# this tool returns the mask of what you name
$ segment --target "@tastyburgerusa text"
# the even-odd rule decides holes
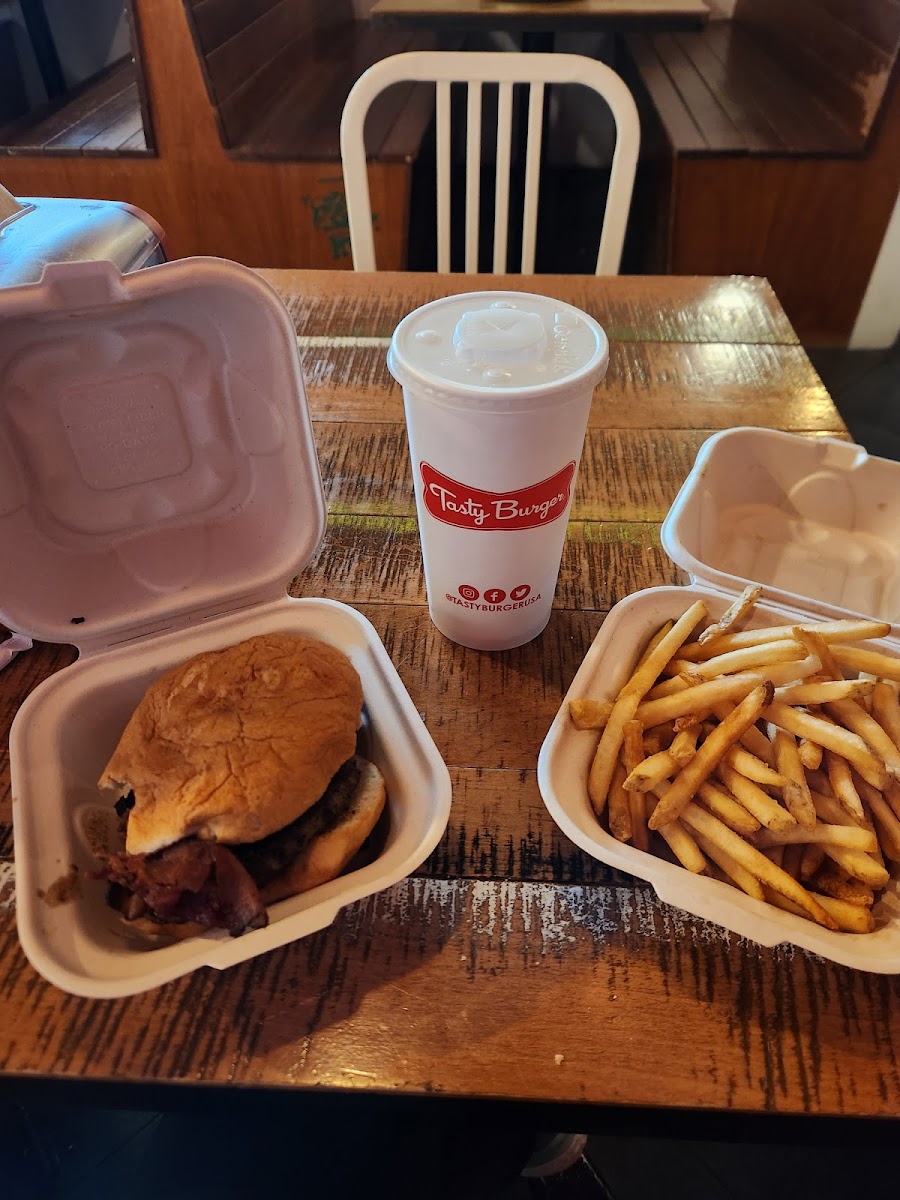
[[[525,608],[541,600],[541,593],[529,596],[525,599],[496,604],[486,603],[464,599],[449,592],[445,595],[446,600],[458,606],[468,610],[483,612],[507,612]]]

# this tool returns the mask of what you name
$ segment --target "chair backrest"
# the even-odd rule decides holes
[[[365,116],[373,100],[386,86],[405,81],[432,81],[436,87],[437,211],[437,270],[450,271],[450,84],[468,83],[466,114],[465,219],[464,271],[477,273],[482,129],[482,90],[485,83],[498,85],[493,270],[498,274],[507,271],[514,83],[528,85],[528,98],[522,227],[521,273],[532,273],[534,268],[545,88],[548,84],[580,84],[592,89],[606,100],[616,124],[616,139],[596,268],[597,275],[618,273],[638,156],[640,132],[636,105],[624,81],[607,66],[584,56],[554,53],[422,51],[394,55],[373,65],[357,80],[346,101],[341,120],[341,150],[354,268],[358,270],[376,270],[364,137]]]

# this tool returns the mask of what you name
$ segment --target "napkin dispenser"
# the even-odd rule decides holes
[[[46,264],[100,259],[113,262],[123,274],[166,261],[162,229],[149,215],[128,203],[116,201],[66,198],[16,198],[0,185],[0,288],[40,281]]]

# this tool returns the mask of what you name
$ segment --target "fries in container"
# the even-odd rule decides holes
[[[598,859],[652,884],[661,899],[765,946],[788,942],[857,969],[900,974],[900,640],[896,623],[900,618],[900,464],[875,458],[849,441],[738,427],[706,439],[661,528],[662,548],[691,578],[691,586],[646,589],[618,602],[604,621],[541,748],[537,777],[547,808],[570,839]],[[573,725],[568,701],[602,706],[608,717],[583,733]],[[641,818],[631,836],[610,835],[610,804]]]
[[[550,811],[571,838],[603,860],[653,882],[662,898],[765,944],[789,940],[840,961],[870,969],[900,971],[900,904],[893,875],[900,875],[900,705],[894,667],[884,674],[860,673],[841,663],[899,661],[883,645],[892,628],[887,622],[805,621],[786,626],[749,591],[730,607],[740,615],[740,631],[725,612],[726,597],[702,596],[699,589],[672,588],[640,593],[613,610],[578,676],[542,750],[539,780]],[[610,673],[601,664],[628,627],[640,624],[643,633],[629,644],[631,665]],[[602,728],[589,728],[578,717],[595,705],[605,714]],[[737,637],[754,653],[724,659]],[[561,796],[565,785],[581,791],[580,804]],[[642,604],[658,616],[635,620]],[[702,668],[720,659],[725,670]],[[861,938],[873,951],[858,951]],[[563,757],[572,757],[560,778]]]
[[[882,861],[900,862],[900,822],[882,791],[900,770],[900,751],[888,731],[897,732],[892,684],[869,679],[845,680],[834,659],[844,646],[826,642],[814,625],[794,627],[796,637],[754,642],[750,661],[745,650],[719,656],[717,641],[733,633],[735,614],[748,621],[759,598],[759,587],[748,588],[719,621],[707,624],[697,638],[690,634],[708,614],[699,600],[661,637],[651,637],[652,648],[617,693],[612,710],[636,714],[623,725],[624,737],[600,736],[589,773],[589,795],[599,821],[604,819],[607,797],[595,781],[615,781],[614,807],[627,804],[620,792],[631,792],[631,822],[611,826],[620,841],[631,841],[641,850],[666,857],[667,850],[691,873],[714,875],[758,900],[774,894],[792,910],[830,930],[867,933],[876,927],[871,912],[863,919],[856,908],[872,909],[889,876]],[[644,739],[654,737],[658,717],[670,718],[677,700],[680,713],[708,709],[708,683],[719,679],[728,705],[703,725],[700,738],[682,760],[667,750],[648,757],[643,754]],[[655,701],[640,703],[686,647],[696,665],[683,689]],[[813,778],[821,793],[818,811],[794,733],[805,735],[824,747],[829,778]],[[776,771],[739,748],[740,739],[751,727],[766,735],[771,743]],[[819,658],[819,669],[796,684],[780,684],[778,701],[771,674],[783,679],[782,665],[804,660],[810,652]],[[817,870],[799,882],[804,847],[820,845],[826,850]],[[779,847],[792,847],[790,871],[763,852]],[[882,724],[865,705],[878,686]],[[656,798],[648,821],[641,807],[644,792],[652,790]],[[723,670],[703,671],[704,663],[721,663],[730,656]],[[872,627],[875,637],[890,634],[889,623]],[[736,691],[727,682],[742,680]],[[576,719],[582,702],[573,702]],[[864,790],[861,798],[853,776]],[[748,666],[758,678],[748,678]]]

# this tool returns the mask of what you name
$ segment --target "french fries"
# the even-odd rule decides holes
[[[872,695],[872,714],[888,734],[896,747],[900,748],[900,701],[897,688],[888,683],[882,681],[874,684]]]
[[[678,860],[686,869],[696,874],[704,873],[707,868],[707,863],[694,839],[678,820],[665,824],[661,832],[663,837]]]
[[[823,718],[774,700],[768,707],[764,715],[769,722],[791,733],[810,738],[825,748],[833,750],[847,759],[858,771],[866,781],[879,788],[883,788],[887,781],[887,767],[869,748],[859,735]]]
[[[800,884],[765,856],[760,850],[746,842],[726,826],[693,802],[689,802],[683,811],[682,819],[685,824],[710,839],[762,883],[795,902],[814,920],[827,928],[836,928],[835,924],[815,898],[804,890]]]
[[[747,630],[715,639],[708,643],[696,642],[684,648],[679,657],[698,661],[728,651],[793,636],[796,624],[776,627],[765,627]],[[888,636],[891,631],[890,623],[864,620],[838,620],[818,623],[802,624],[799,628],[815,632],[829,644],[842,643],[842,649],[849,649],[843,643],[851,643]],[[900,661],[884,655],[878,656],[893,664],[895,669],[900,668]]]
[[[641,652],[632,674],[612,700],[584,699],[569,703],[574,727],[600,735],[588,779],[588,795],[598,818],[617,839],[735,887],[755,900],[800,915],[829,930],[865,934],[876,928],[879,896],[890,881],[889,865],[900,861],[900,660],[858,643],[888,635],[891,626],[877,621],[840,620],[746,629],[760,591],[749,587],[719,621],[702,628],[708,612],[700,601],[658,630]]]
[[[820,767],[823,756],[823,751],[822,747],[806,738],[802,738],[799,743],[798,752],[801,761],[804,767],[809,770],[816,770]]]
[[[697,640],[700,645],[704,646],[729,633],[738,630],[745,624],[762,593],[762,588],[758,585],[748,585],[734,603],[728,608],[719,621],[711,625],[700,634]]]
[[[626,722],[623,731],[623,744],[622,761],[626,771],[630,774],[639,767],[644,759],[644,740],[642,724],[637,719]],[[645,797],[641,792],[627,789],[627,777],[622,786],[627,791],[632,827],[631,840],[635,847],[645,851],[649,849]]]
[[[742,890],[752,897],[760,900],[764,899],[764,893],[762,885],[757,878],[728,853],[703,834],[695,832],[695,840],[700,850],[720,867],[723,872]]]
[[[782,793],[785,805],[798,824],[808,831],[813,830],[816,824],[816,817],[804,768],[799,756],[799,750],[793,735],[782,729],[775,729],[771,735],[778,770],[786,779]]]
[[[861,800],[853,781],[849,763],[844,758],[828,749],[824,754],[824,759],[830,787],[835,797],[850,816],[861,823],[865,815]]]
[[[619,692],[604,729],[591,767],[588,784],[589,795],[595,811],[599,814],[603,811],[621,747],[626,723],[635,718],[640,701],[653,684],[664,666],[707,614],[706,606],[699,600],[645,653],[631,678]]]
[[[740,745],[736,744],[726,753],[724,761],[747,778],[755,782],[768,786],[783,787],[786,781],[784,777],[771,767],[767,763],[745,749]]]
[[[630,841],[632,836],[632,822],[629,793],[625,791],[623,786],[627,772],[623,763],[617,761],[610,785],[608,797],[609,802],[608,817],[610,831],[615,838],[620,841]]]
[[[786,639],[778,642],[766,643],[729,652],[707,660],[699,664],[683,663],[683,670],[687,676],[698,680],[711,679],[721,675],[732,674],[738,671],[748,671],[777,662],[795,662],[806,657],[806,649],[794,639]]]
[[[688,715],[700,714],[704,717],[712,711],[712,706],[722,700],[741,701],[755,688],[765,682],[765,678],[757,673],[743,673],[731,676],[725,676],[700,683],[660,699],[645,701],[636,708],[635,716],[647,727]]]
[[[753,815],[760,824],[773,831],[779,831],[794,827],[796,823],[796,819],[789,810],[755,783],[736,771],[723,761],[717,768],[717,775],[744,808]]]
[[[571,719],[576,728],[580,730],[601,730],[605,727],[613,708],[612,702],[587,699],[575,699],[570,702],[569,709]]]
[[[707,780],[698,789],[697,795],[704,806],[724,823],[737,832],[749,837],[761,827],[761,822],[730,794]]]

